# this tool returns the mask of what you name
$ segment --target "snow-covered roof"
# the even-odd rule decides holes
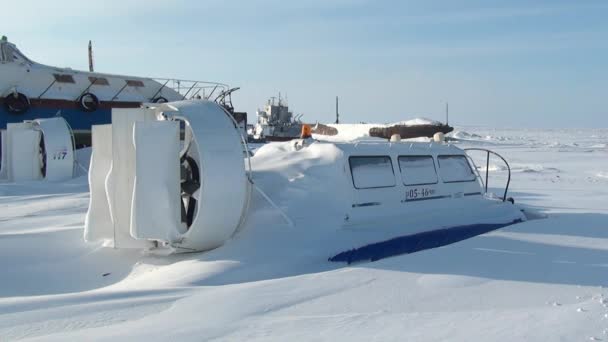
[[[422,117],[423,118],[416,118],[408,120],[393,123],[388,125],[388,126],[399,125],[409,126],[430,125],[442,125],[442,123],[438,121]]]
[[[384,128],[398,125],[409,126],[432,125],[437,126],[442,124],[441,122],[425,118],[416,118],[412,119],[388,124],[380,123],[370,123],[348,124],[327,124],[338,131],[337,134],[332,136],[328,135],[316,135],[317,138],[327,141],[341,142],[354,141],[364,139],[379,139],[377,138],[371,138],[369,133],[371,128]],[[422,139],[429,139],[425,137]]]

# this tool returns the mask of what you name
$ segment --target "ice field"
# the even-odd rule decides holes
[[[252,159],[255,181],[280,206],[296,202],[301,211],[288,213],[297,223],[291,228],[272,207],[256,193],[246,226],[224,246],[210,252],[164,256],[133,250],[117,250],[83,242],[83,223],[88,204],[88,187],[86,174],[64,183],[0,183],[0,341],[35,339],[62,341],[131,340],[314,341],[318,340],[381,341],[608,341],[608,141],[608,129],[529,130],[458,126],[451,136],[459,147],[485,147],[502,154],[509,162],[513,171],[510,192],[517,204],[543,212],[547,218],[525,222],[444,247],[372,262],[349,265],[327,262],[329,255],[348,247],[331,221],[323,219],[323,209],[306,199],[306,190],[315,187],[331,189],[332,180],[317,175],[314,169],[282,170],[280,163],[268,164],[273,146],[262,147]],[[490,162],[490,187],[499,192],[507,174],[502,164]],[[79,151],[81,163],[85,164],[89,151]],[[357,137],[356,131],[340,133],[349,139]]]

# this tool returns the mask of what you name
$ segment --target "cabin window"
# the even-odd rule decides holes
[[[94,85],[104,86],[108,86],[109,84],[108,80],[106,78],[100,77],[88,77],[89,81]]]
[[[447,183],[454,182],[463,182],[474,181],[476,178],[474,173],[467,159],[464,155],[442,155],[438,156],[439,170],[442,180]]]
[[[403,185],[416,185],[435,184],[438,180],[434,161],[432,156],[400,156],[398,159]]]
[[[126,84],[131,87],[144,87],[144,83],[142,81],[138,80],[126,80]]]
[[[358,189],[381,188],[386,187],[394,187],[396,184],[391,158],[388,156],[362,156],[358,157],[350,157],[349,161],[353,183],[354,187]]]
[[[56,82],[61,83],[75,83],[73,76],[68,74],[53,74],[54,78],[55,78]]]

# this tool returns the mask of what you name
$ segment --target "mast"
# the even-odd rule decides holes
[[[445,111],[446,117],[446,125],[449,125],[449,105],[447,101],[446,103],[446,113]]]
[[[336,97],[335,107],[335,111],[336,117],[335,124],[339,124],[339,100],[337,95]]]
[[[93,52],[92,46],[92,42],[93,41],[89,40],[88,49],[89,72],[94,72]]]

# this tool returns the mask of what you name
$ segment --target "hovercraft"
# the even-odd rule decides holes
[[[441,246],[526,220],[524,213],[507,196],[508,182],[501,198],[488,193],[487,183],[465,150],[442,141],[423,143],[377,141],[341,143],[321,142],[311,138],[263,145],[250,160],[247,146],[233,118],[219,104],[203,101],[185,101],[158,105],[154,104],[137,109],[114,109],[111,125],[93,126],[93,151],[89,176],[91,200],[85,223],[85,240],[104,241],[108,246],[185,252],[206,251],[220,246],[242,229],[255,212],[248,212],[250,201],[264,201],[271,204],[270,210],[278,210],[277,220],[295,229],[292,238],[303,243],[308,235],[314,236],[310,241],[324,241],[332,249],[327,256],[330,261],[349,263],[383,258]],[[261,196],[251,197],[252,189],[258,189]]]
[[[2,160],[0,174],[0,178],[11,182],[20,181],[32,181],[37,180],[60,181],[72,178],[74,174],[75,160],[74,136],[71,129],[66,120],[60,117],[44,119],[28,120],[21,123],[9,123],[6,130],[2,130],[0,143]]]

